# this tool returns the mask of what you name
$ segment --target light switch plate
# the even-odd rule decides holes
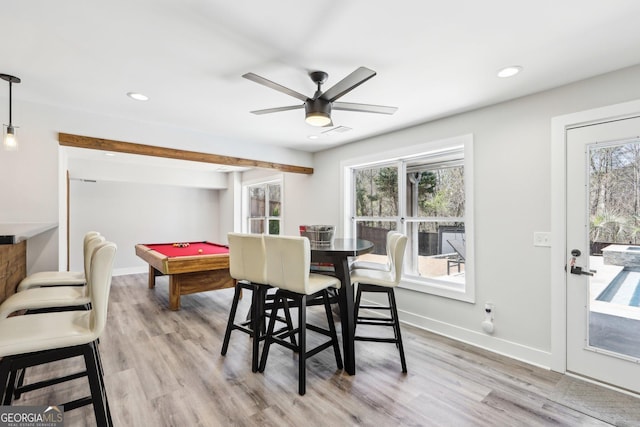
[[[534,246],[545,247],[550,247],[551,245],[551,233],[549,232],[534,232],[533,241]]]

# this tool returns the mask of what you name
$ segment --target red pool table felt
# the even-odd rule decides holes
[[[206,242],[191,242],[185,247],[174,246],[174,243],[145,244],[137,244],[135,248],[136,254],[149,264],[149,288],[154,289],[156,276],[163,275],[169,275],[169,309],[174,310],[180,310],[180,296],[193,293],[234,287],[234,282],[229,273],[229,250],[227,246],[204,241]]]

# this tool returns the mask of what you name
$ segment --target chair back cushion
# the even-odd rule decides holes
[[[93,255],[95,249],[100,245],[105,242],[105,238],[99,235],[95,235],[95,236],[91,238],[86,240],[84,244],[84,268],[85,280],[88,282],[90,279],[91,259]]]
[[[230,276],[237,280],[246,280],[254,283],[263,284],[267,284],[265,250],[265,244],[262,234],[252,234],[228,233],[229,254]]]
[[[353,283],[371,284],[386,287],[394,287],[399,284],[402,276],[404,258],[404,254],[408,240],[406,236],[396,232],[396,235],[388,237],[393,241],[389,252],[391,268],[390,271],[370,269],[359,269],[352,270],[350,278]]]
[[[310,245],[309,241],[306,237],[292,236],[274,236],[264,235],[267,264],[267,280],[269,285],[302,294],[309,294],[310,290],[308,284],[309,280],[310,262]]]
[[[394,247],[397,240],[402,234],[394,230],[390,230],[387,234],[386,239],[386,248],[387,262],[387,266],[390,270],[391,266],[391,262],[392,252]]]
[[[101,236],[100,235],[100,233],[96,231],[90,231],[86,233],[85,234],[83,238],[83,246],[86,246],[87,242],[95,237]]]
[[[109,242],[105,242],[95,249],[92,257],[89,283],[91,295],[91,321],[90,328],[96,338],[103,332],[106,324],[108,302],[111,284],[113,265],[115,255],[117,247],[115,243]]]
[[[390,255],[391,259],[392,274],[394,279],[395,285],[399,285],[402,275],[405,251],[408,239],[407,236],[401,233],[395,233],[392,239],[394,241],[392,246]]]

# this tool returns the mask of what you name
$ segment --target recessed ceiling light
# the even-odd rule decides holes
[[[519,66],[508,66],[498,71],[497,76],[501,78],[505,78],[514,76],[521,72],[523,67]]]
[[[317,135],[310,135],[309,134],[308,139],[318,139],[319,136]]]
[[[115,155],[115,153],[107,152],[106,151],[105,156],[112,157],[116,156]]]
[[[142,101],[147,101],[149,98],[147,96],[140,93],[132,92],[128,92],[127,95],[128,96],[133,99],[135,100]]]

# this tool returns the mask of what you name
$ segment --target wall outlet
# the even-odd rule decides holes
[[[534,232],[533,237],[533,242],[534,246],[545,247],[550,247],[551,245],[551,233],[549,232]]]

